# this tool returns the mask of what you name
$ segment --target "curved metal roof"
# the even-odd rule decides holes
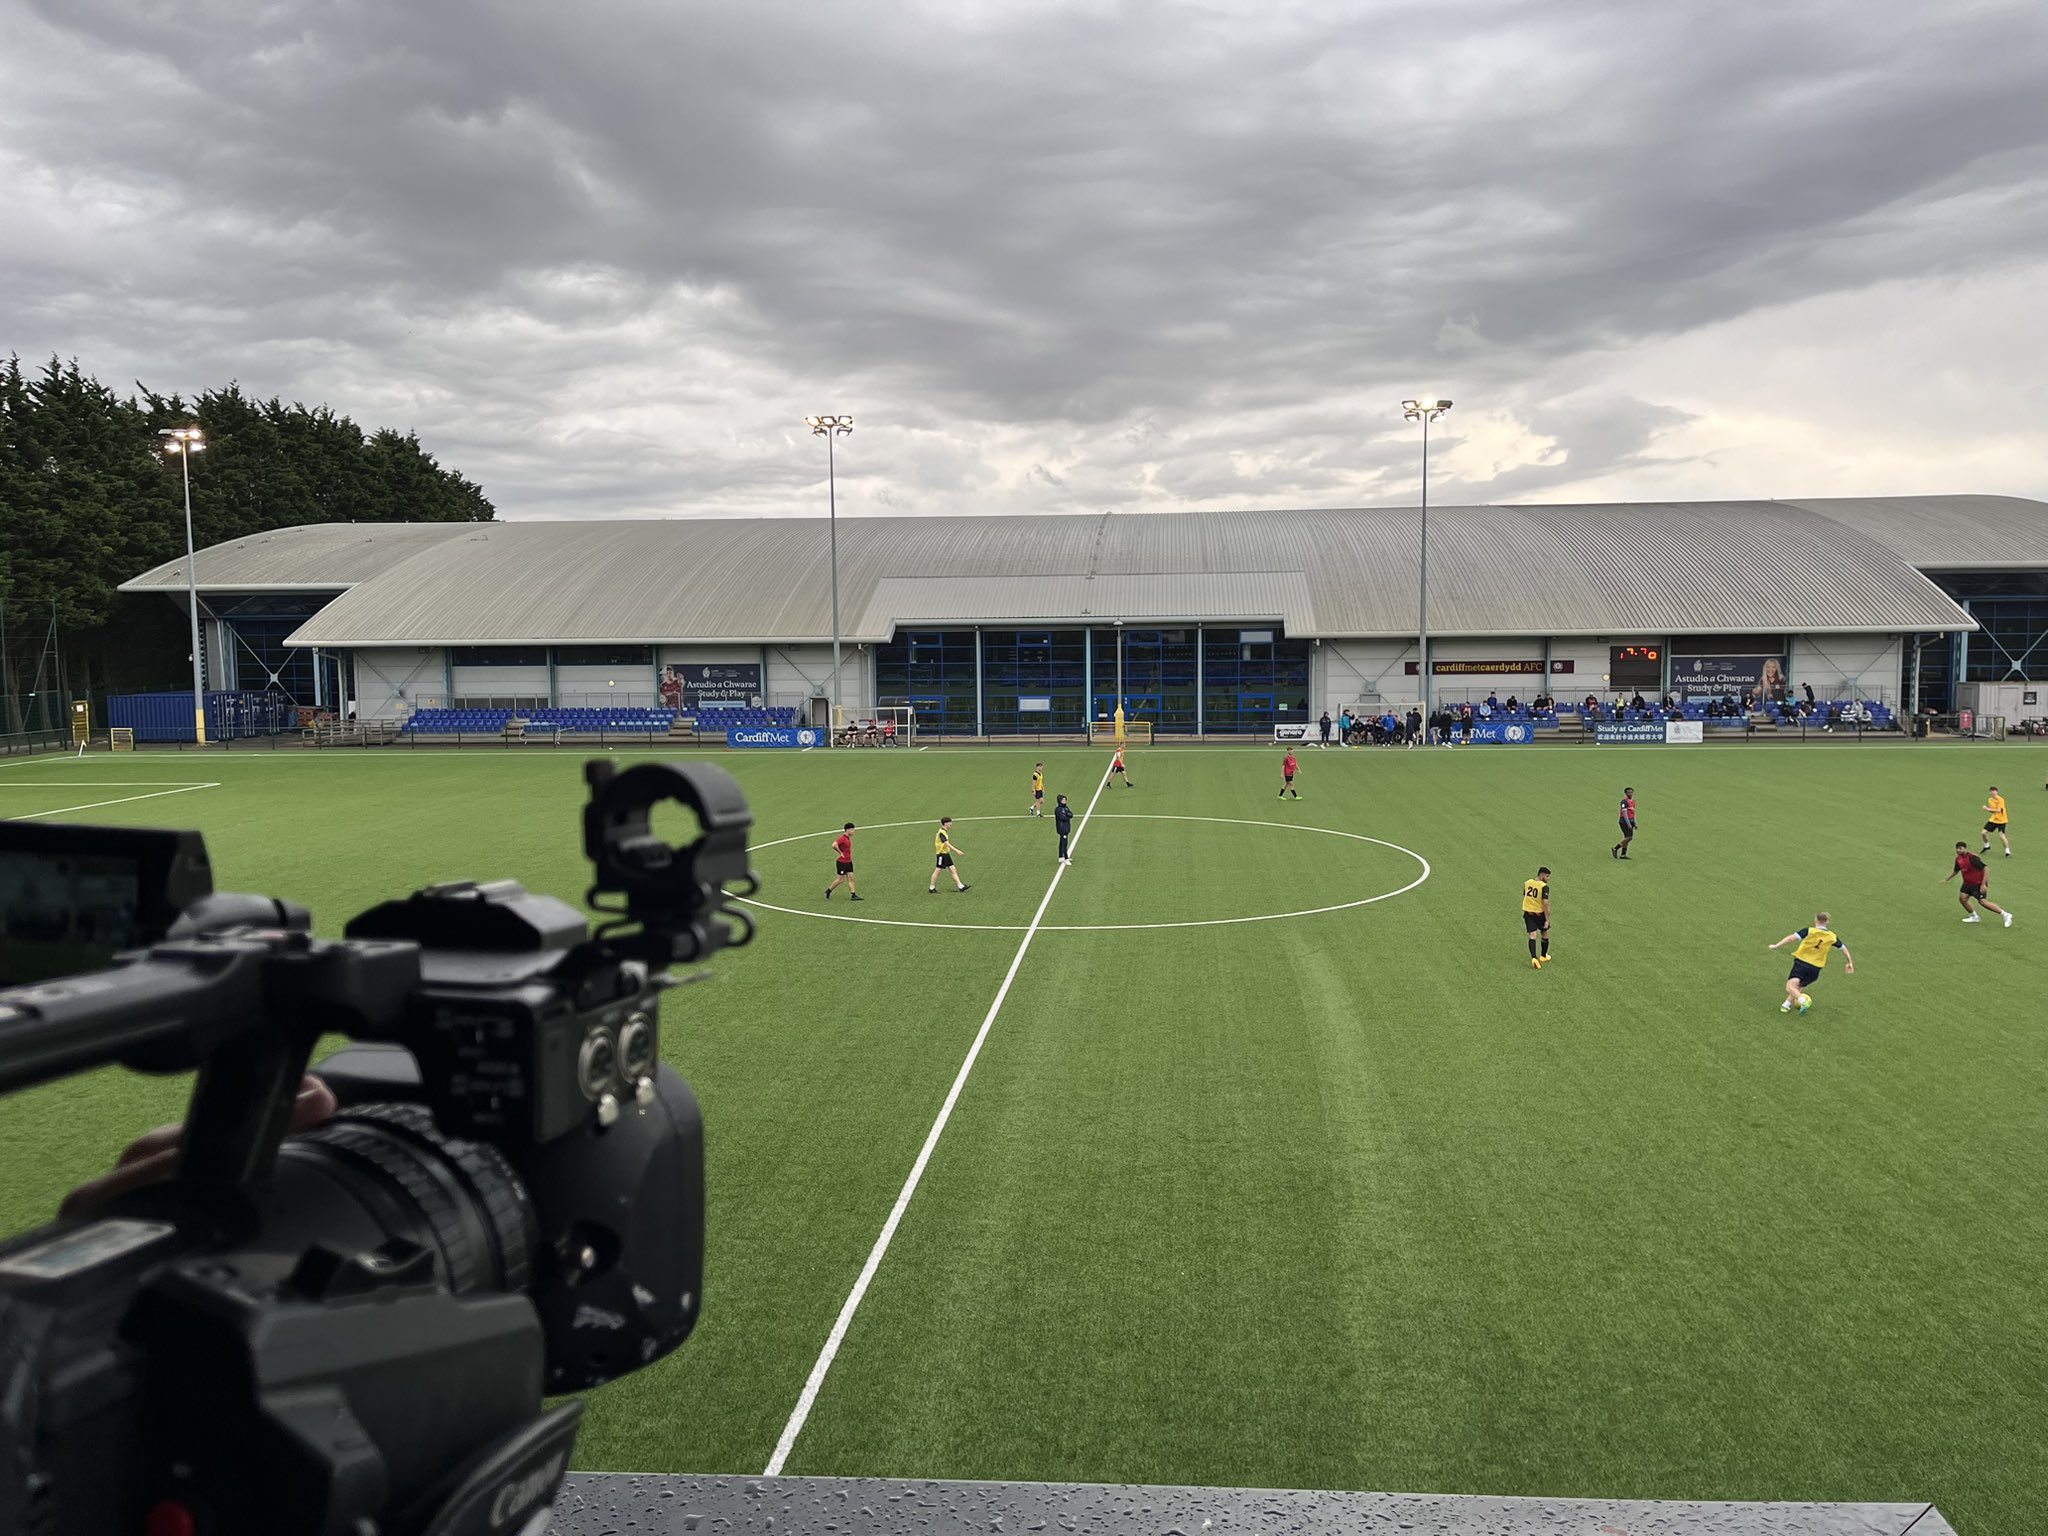
[[[1877,497],[1804,500],[1787,503],[1819,514],[1883,543],[1916,568],[1927,571],[2048,569],[2048,504],[2019,497],[1987,495],[1951,495],[1943,496]]]
[[[1932,498],[1430,508],[1430,631],[1441,636],[1924,631],[1975,627],[1910,558],[1997,545],[2011,563],[2048,562],[2048,505],[2008,497]],[[347,590],[293,635],[293,644],[333,646],[614,642],[813,641],[831,634],[830,544],[824,519],[577,521],[418,525],[326,525],[236,541],[200,553],[201,584],[217,591],[293,586]],[[841,631],[848,640],[885,641],[900,623],[1072,622],[1105,619],[1280,619],[1294,635],[1401,636],[1416,630],[1420,515],[1412,507],[1350,510],[849,519],[838,528]],[[182,560],[128,582],[125,591],[182,585]]]
[[[341,591],[385,572],[428,545],[458,535],[475,524],[460,523],[325,523],[300,525],[249,535],[199,550],[196,555],[197,584],[204,590],[266,591]],[[187,588],[186,560],[181,556],[120,585],[122,592]]]

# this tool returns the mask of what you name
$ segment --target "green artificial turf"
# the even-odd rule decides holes
[[[2048,1367],[2048,1050],[2040,1002],[2048,921],[2047,757],[2020,748],[1833,746],[1303,752],[1300,802],[1277,802],[1278,751],[1162,748],[1131,754],[1136,789],[1105,789],[1013,981],[952,1119],[788,1463],[791,1472],[1239,1484],[1622,1497],[1937,1501],[1966,1536],[2038,1530]],[[665,1048],[705,1101],[712,1196],[705,1322],[676,1356],[593,1395],[579,1460],[590,1469],[760,1471],[1055,872],[1052,823],[1022,819],[1033,759],[1085,810],[1107,753],[1032,750],[722,755],[755,804],[764,901],[835,920],[764,911],[759,941],[665,1004]],[[578,759],[567,753],[165,754],[0,766],[0,815],[55,810],[201,780],[218,786],[70,815],[204,828],[221,885],[306,901],[329,933],[365,904],[437,878],[511,876],[572,898],[581,892]],[[0,1231],[33,1224],[136,1129],[175,1113],[179,1086],[102,1074],[20,1096],[0,1108]],[[2018,857],[1992,860],[1992,893],[2019,921],[1966,926],[1943,874],[1994,778],[2013,801]],[[1778,1013],[1788,954],[1764,948],[1826,906],[1858,964],[1831,963],[1803,1020]],[[1553,868],[1554,964],[1531,971],[1518,916],[1519,883],[1541,862]],[[933,823],[951,813],[971,892],[927,895]],[[854,819],[863,903],[824,902],[833,833]],[[1609,858],[1621,785],[1635,786],[1643,824],[1630,862]]]

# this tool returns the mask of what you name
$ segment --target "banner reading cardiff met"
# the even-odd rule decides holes
[[[824,745],[824,733],[819,729],[807,727],[754,727],[750,728],[730,728],[727,733],[727,746],[732,749],[809,748]]]
[[[1782,701],[1788,696],[1789,687],[1785,661],[1782,655],[1733,655],[1725,656],[1674,656],[1671,661],[1672,690],[1681,698],[1716,698],[1732,696],[1740,700],[1753,700],[1760,696]]]

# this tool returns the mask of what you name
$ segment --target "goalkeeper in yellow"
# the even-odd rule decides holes
[[[1853,974],[1853,960],[1842,938],[1829,927],[1829,913],[1817,912],[1813,925],[1795,931],[1767,948],[1774,951],[1788,944],[1797,943],[1790,972],[1785,984],[1786,997],[1780,1012],[1797,1012],[1802,1015],[1812,1008],[1812,1000],[1803,989],[1817,981],[1831,951],[1839,947],[1844,959],[1844,974]]]

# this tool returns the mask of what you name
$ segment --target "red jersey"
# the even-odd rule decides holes
[[[1965,851],[1956,854],[1955,867],[1961,875],[1963,884],[1970,886],[1982,885],[1984,881],[1985,862],[1975,854]]]
[[[833,845],[837,859],[841,862],[852,862],[852,834],[842,832],[835,840]]]
[[[1636,809],[1634,799],[1630,796],[1622,799],[1620,809],[1620,815],[1622,819],[1631,822],[1636,821]]]
[[[1292,777],[1297,771],[1298,766],[1296,757],[1290,752],[1285,756],[1283,764],[1283,772],[1285,776]]]

